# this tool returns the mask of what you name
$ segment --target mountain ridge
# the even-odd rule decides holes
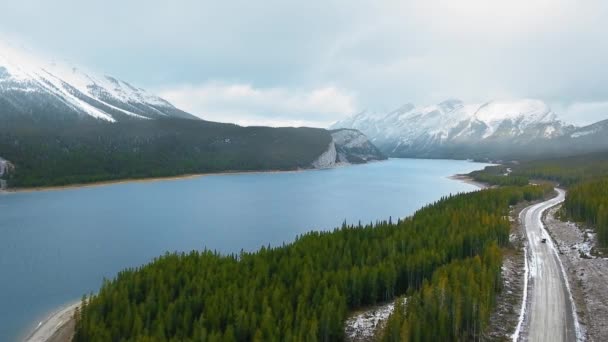
[[[383,113],[364,111],[331,125],[331,128],[355,128],[365,134],[386,154],[393,157],[456,158],[473,158],[494,159],[508,156],[515,158],[548,152],[557,154],[559,149],[569,144],[578,145],[573,149],[585,151],[596,149],[580,138],[586,135],[601,136],[603,132],[608,132],[608,124],[597,123],[589,126],[579,127],[563,122],[555,112],[543,101],[535,99],[523,99],[508,101],[491,101],[480,104],[466,104],[456,99],[450,99],[435,105],[418,107],[410,103],[404,105],[394,110]],[[598,148],[608,147],[607,138],[597,143]]]
[[[114,122],[127,119],[151,119],[173,117],[192,119],[200,118],[180,110],[167,101],[144,90],[112,76],[100,75],[90,71],[63,63],[45,61],[32,54],[0,40],[0,116],[18,116],[36,119],[46,116],[55,116],[62,119],[72,119],[88,117]]]
[[[192,173],[210,173],[228,171],[245,171],[290,170],[333,167],[337,165],[359,163],[386,158],[363,134],[352,129],[348,134],[318,128],[262,127],[242,127],[234,124],[206,121],[177,108],[167,101],[129,83],[110,76],[103,76],[78,68],[55,62],[49,63],[0,41],[0,190],[9,187],[28,187],[79,184],[122,179],[176,176]]]

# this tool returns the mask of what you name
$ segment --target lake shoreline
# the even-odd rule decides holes
[[[24,341],[27,342],[69,342],[73,336],[75,324],[74,318],[74,314],[77,308],[81,305],[81,301],[76,301],[61,307],[51,313],[31,332],[27,336]]]
[[[447,177],[452,180],[458,181],[475,186],[481,189],[484,189],[489,188],[488,184],[476,181],[471,177],[465,174],[457,174]]]
[[[348,166],[354,166],[387,161],[395,158],[390,158],[383,160],[373,160],[366,163],[344,164],[337,164],[333,166],[324,168],[303,168],[291,170],[234,170],[230,170],[218,172],[212,172],[188,174],[173,176],[167,176],[143,178],[128,178],[102,181],[87,183],[80,183],[52,186],[45,186],[26,188],[9,188],[0,190],[0,194],[39,192],[68,190],[73,189],[89,188],[120,184],[168,181],[180,180],[196,178],[208,176],[219,176],[249,174],[296,173],[308,171],[317,171],[338,168]],[[489,187],[483,183],[475,182],[472,178],[465,174],[457,174],[447,178],[460,181],[483,188]],[[404,159],[412,159],[410,158],[401,158]]]
[[[27,341],[32,341],[32,336],[41,336],[42,329],[44,338],[37,338],[36,341],[55,342],[61,342],[68,341],[74,332],[74,319],[72,318],[75,308],[70,306],[70,302],[64,305],[56,308],[51,312],[47,312],[41,316],[43,319],[38,318],[35,322],[24,322],[26,326],[21,336],[28,336]],[[465,169],[454,169],[450,172],[441,167],[435,166],[431,161],[428,167],[431,170],[443,169],[442,172],[437,172],[437,177],[431,181],[435,183],[447,184],[451,183],[458,189],[450,192],[455,193],[459,191],[464,191],[468,192],[478,190],[470,186],[464,187],[456,183],[466,183],[481,188],[484,186],[479,183],[469,183],[473,180],[461,174]],[[304,170],[278,171],[229,172],[208,174],[187,175],[176,177],[165,177],[157,179],[127,180],[122,180],[118,182],[111,182],[111,184],[122,183],[141,182],[149,182],[167,180],[175,180],[200,177],[207,175],[261,174],[270,173],[305,173],[302,171],[319,171],[322,169],[308,169]],[[392,171],[385,174],[388,179],[409,181],[409,178],[403,179],[402,171],[397,172]],[[403,170],[409,172],[410,167],[401,169],[396,167],[404,163],[407,165],[412,164],[408,161],[394,160],[395,166],[390,167],[391,170]],[[428,172],[427,166],[420,168],[415,168],[411,171],[413,175],[424,172]],[[326,178],[324,174],[314,173],[310,173],[311,177],[318,180]],[[373,174],[385,181],[383,173],[379,175],[377,170],[373,170]],[[106,182],[103,184],[87,184],[82,187],[89,187],[110,184]],[[424,204],[417,204],[415,208],[408,209],[408,212],[413,212]],[[342,164],[337,167],[326,170],[327,171],[341,169]],[[354,181],[365,181],[366,178],[353,178]],[[57,190],[65,188],[78,188],[75,186],[56,188],[52,190]],[[55,318],[62,315],[59,313],[63,313],[62,319]],[[163,188],[173,188],[170,183],[169,186]],[[401,175],[394,179],[393,175]],[[24,191],[34,191],[29,188]],[[134,189],[128,189],[125,191],[129,192]],[[226,185],[225,180],[220,183]],[[471,165],[465,166],[464,167],[471,168]],[[242,181],[249,183],[248,179]],[[240,189],[240,185],[234,185]],[[399,208],[404,206],[400,203]],[[233,184],[229,180],[228,184]],[[182,189],[181,185],[177,188]]]
[[[131,178],[111,180],[87,183],[80,183],[56,186],[46,186],[26,188],[10,188],[0,191],[0,194],[24,193],[37,192],[57,191],[75,189],[100,187],[110,185],[136,183],[142,183],[179,180],[190,179],[208,176],[218,176],[235,175],[250,174],[295,173],[307,171],[324,170],[322,169],[316,169],[281,170],[262,170],[240,171],[225,171],[214,173],[207,173],[187,174],[176,176],[141,178]]]
[[[36,341],[51,342],[68,342],[67,336],[72,336],[74,327],[74,323],[73,314],[80,302],[67,305],[59,308],[48,316],[29,336],[26,340],[27,342],[34,341],[33,337],[40,331],[47,329],[46,333],[41,340],[39,335]],[[150,182],[168,180],[175,180],[193,178],[211,175],[224,175],[239,174],[262,173],[296,172],[307,171],[305,170],[296,170],[292,171],[262,171],[240,172],[229,172],[209,174],[186,175],[177,177],[169,177],[149,179],[133,180],[126,180],[109,183],[105,182],[101,184],[89,184],[81,186],[72,186],[62,187],[45,190],[30,190],[33,191],[48,191],[72,188],[89,187],[108,185],[113,184],[139,182]],[[446,178],[475,186],[481,189],[489,188],[486,184],[474,181],[472,178],[465,174],[455,174]],[[69,319],[57,322],[57,317],[66,317],[69,313]],[[50,325],[52,331],[48,331]],[[310,169],[314,171],[319,169]]]

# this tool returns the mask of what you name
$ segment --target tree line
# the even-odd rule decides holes
[[[471,177],[476,181],[492,185],[503,186],[523,186],[529,184],[529,179],[527,176],[519,175],[520,176],[510,174],[509,171],[510,168],[500,165],[496,166],[488,166],[481,170],[471,172],[469,175]]]
[[[60,121],[40,121],[14,120],[0,123],[0,156],[16,165],[8,180],[9,187],[20,187],[55,186],[134,178],[164,177],[188,174],[230,171],[266,170],[291,170],[310,167],[311,163],[326,150],[331,140],[329,130],[305,128],[240,127],[236,125],[184,119],[130,120],[112,123],[91,119]]]
[[[608,247],[608,190],[607,182],[608,178],[608,152],[599,152],[597,153],[552,159],[532,161],[487,167],[483,170],[475,171],[470,174],[475,180],[493,185],[501,185],[527,183],[535,179],[540,179],[554,182],[568,189],[564,205],[564,210],[566,217],[578,222],[584,222],[592,226],[597,234],[599,246],[604,248]],[[505,175],[507,167],[512,169],[511,174]]]
[[[395,310],[387,322],[385,330],[381,334],[380,340],[389,342],[410,341],[472,341],[479,340],[488,323],[489,317],[495,305],[496,294],[502,290],[501,268],[502,264],[502,252],[496,244],[492,243],[485,248],[482,254],[466,259],[453,261],[449,264],[438,269],[430,281],[425,281],[421,290],[415,293],[407,299],[407,307],[401,298],[395,306]]]
[[[587,181],[600,178],[608,175],[608,152],[598,152],[596,153],[549,159],[506,163],[505,165],[489,166],[483,170],[471,172],[470,176],[479,181],[494,185],[515,185],[526,184],[530,180],[537,179],[551,181],[556,183],[565,188]],[[505,175],[507,167],[513,171]]]
[[[500,188],[446,197],[417,211],[413,216],[395,222],[391,220],[365,225],[345,225],[330,232],[311,232],[300,236],[292,243],[277,247],[264,247],[256,252],[222,255],[210,250],[166,254],[144,266],[122,271],[114,279],[105,281],[97,294],[84,297],[81,310],[76,314],[76,341],[336,341],[344,338],[343,324],[349,311],[393,299],[406,293],[413,297],[412,315],[408,311],[405,330],[425,341],[435,329],[451,340],[479,336],[493,306],[492,291],[497,290],[497,271],[500,267],[500,248],[508,243],[510,226],[508,219],[509,206],[525,199],[531,200],[543,197],[552,188],[544,186]],[[429,322],[424,318],[449,307],[456,320],[440,318]],[[403,327],[399,319],[393,317],[394,324]],[[414,328],[418,324],[426,324],[427,329]]]
[[[578,222],[585,222],[595,228],[597,235],[599,245],[604,248],[608,247],[608,177],[598,179],[585,182],[574,186],[569,189],[564,205],[564,209],[568,216]]]

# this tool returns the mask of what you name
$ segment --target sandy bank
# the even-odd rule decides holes
[[[44,321],[40,322],[36,328],[25,340],[25,342],[66,342],[70,340],[73,334],[74,326],[73,316],[76,309],[80,304],[80,300],[61,308],[49,315]]]
[[[459,174],[448,177],[448,178],[454,180],[460,181],[468,184],[473,185],[481,189],[484,189],[489,187],[487,184],[475,181],[473,178],[467,175],[463,174]]]
[[[11,188],[1,191],[0,192],[5,194],[35,192],[52,191],[96,187],[119,184],[134,183],[141,183],[165,181],[179,180],[195,178],[206,176],[219,176],[245,174],[278,173],[293,173],[297,172],[318,170],[320,169],[301,169],[297,170],[278,170],[256,171],[229,171],[214,173],[209,173],[191,174],[176,176],[126,179],[123,179],[86,183],[73,184],[60,186],[50,186],[26,188]]]

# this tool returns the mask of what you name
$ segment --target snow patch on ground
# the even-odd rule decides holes
[[[573,244],[572,247],[579,251],[580,257],[591,259],[596,257],[592,255],[592,250],[595,244],[595,233],[589,229],[584,232],[584,241]]]
[[[555,238],[556,246],[560,251],[560,256],[570,280],[578,306],[579,317],[583,319],[581,323],[590,341],[608,341],[608,287],[605,286],[608,275],[608,264],[602,256],[595,256],[600,252],[595,246],[595,233],[591,230],[571,222],[564,222],[554,218],[559,208],[553,208],[546,218],[547,228]]]
[[[571,135],[572,138],[578,138],[593,134],[597,133],[598,129],[592,129],[584,131],[579,131],[572,134]]]
[[[557,257],[560,267],[562,275],[564,279],[570,301],[572,304],[572,312],[576,334],[577,341],[583,341],[585,340],[583,331],[579,323],[579,318],[577,312],[576,306],[576,302],[574,301],[570,284],[570,281],[565,270],[562,260],[559,256],[558,250],[557,249],[551,238],[547,239],[547,243],[553,251]],[[543,222],[541,222],[543,230],[548,234],[547,229]]]
[[[373,308],[357,314],[347,319],[345,325],[345,332],[348,341],[372,341],[378,330],[388,319],[394,310],[394,301],[386,304],[379,306]],[[406,304],[407,300],[403,302]]]
[[[514,333],[512,336],[512,342],[518,342],[525,316],[527,301],[528,292],[529,270],[528,260],[527,253],[527,248],[524,248],[524,259],[525,261],[524,272],[523,298],[517,325]]]

